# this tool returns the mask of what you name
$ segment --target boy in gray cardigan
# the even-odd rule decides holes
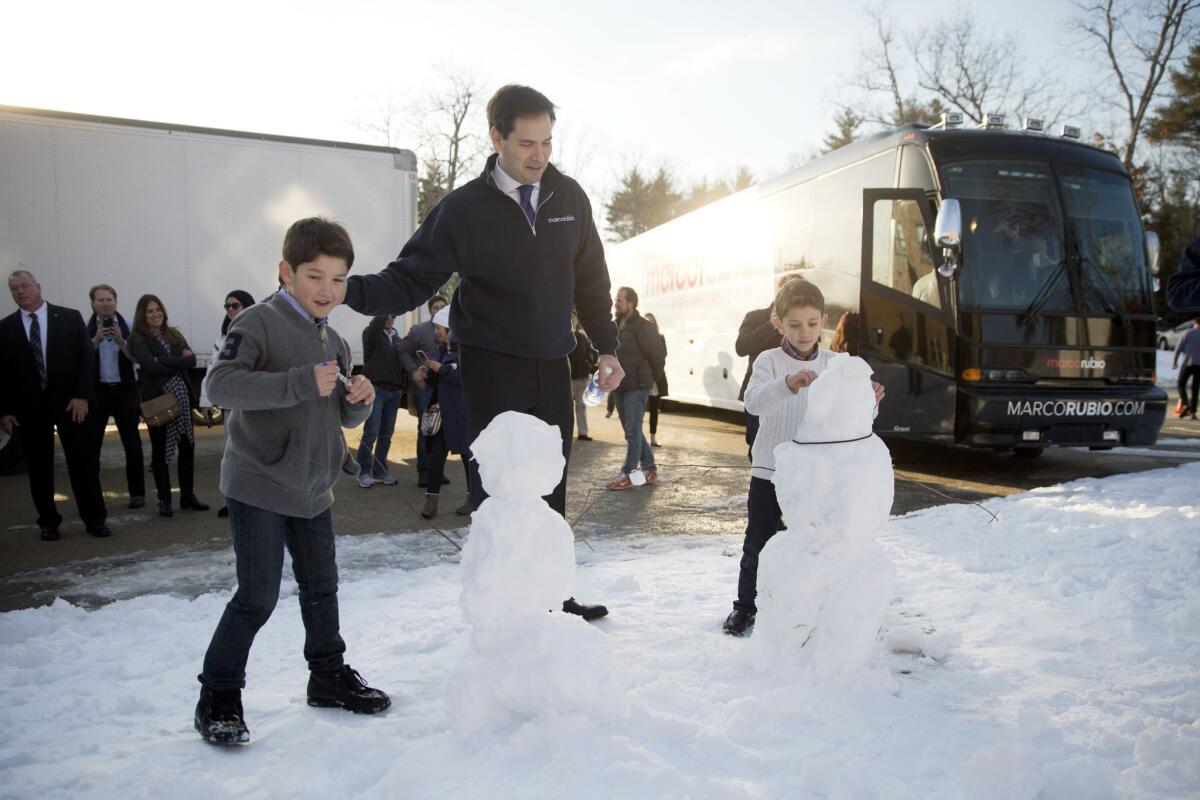
[[[285,546],[291,555],[306,636],[304,652],[310,671],[306,700],[310,706],[339,707],[359,713],[376,713],[391,705],[387,694],[369,687],[357,672],[344,663],[345,644],[339,630],[336,563],[332,518],[333,486],[342,470],[356,473],[340,428],[361,425],[371,411],[375,389],[363,375],[349,380],[350,350],[345,340],[327,325],[327,314],[342,301],[354,254],[350,239],[343,226],[319,217],[294,222],[285,236],[279,274],[283,288],[267,302],[250,307],[235,319],[205,383],[211,402],[229,410],[226,446],[221,469],[221,488],[228,501],[238,585],[221,618],[205,656],[194,723],[204,740],[217,744],[237,744],[249,741],[241,700],[249,652],[256,633],[271,615],[279,596]]]

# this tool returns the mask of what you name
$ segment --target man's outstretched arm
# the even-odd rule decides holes
[[[403,248],[398,257],[378,273],[349,276],[344,303],[356,311],[370,316],[401,315],[419,306],[431,298],[459,267],[454,241],[450,232],[443,201],[432,211]]]

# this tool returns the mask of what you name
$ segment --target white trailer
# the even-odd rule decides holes
[[[356,248],[355,270],[376,271],[394,257],[416,226],[417,162],[411,150],[103,117],[0,105],[0,272],[28,269],[40,280],[46,301],[79,309],[86,319],[90,314],[88,288],[98,283],[110,283],[119,294],[119,309],[130,322],[137,299],[143,292],[159,295],[168,311],[170,324],[182,330],[203,365],[221,328],[224,298],[230,290],[243,289],[260,299],[274,291],[283,235],[292,221],[314,215],[325,215],[346,225]],[[361,363],[361,332],[370,320],[342,307],[334,312],[330,322],[350,342],[357,363]]]

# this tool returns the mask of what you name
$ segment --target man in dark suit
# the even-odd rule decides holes
[[[53,473],[55,428],[66,456],[69,476],[79,513],[89,533],[100,538],[112,535],[106,524],[106,509],[99,481],[93,434],[86,423],[90,400],[93,396],[94,355],[80,312],[44,302],[40,285],[29,271],[18,270],[9,277],[9,289],[19,310],[0,321],[0,362],[6,366],[6,376],[0,383],[0,426],[6,433],[19,429],[42,540],[58,540],[61,517],[55,507]]]
[[[87,324],[87,330],[95,356],[95,398],[89,409],[88,423],[94,432],[94,450],[98,459],[102,448],[106,425],[110,415],[115,421],[125,455],[130,509],[136,509],[145,506],[145,472],[143,447],[139,431],[140,411],[140,397],[138,380],[128,346],[129,324],[118,311],[116,290],[108,284],[98,284],[89,291],[93,314]]]

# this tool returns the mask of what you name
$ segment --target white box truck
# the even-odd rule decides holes
[[[0,105],[0,272],[28,269],[39,279],[46,301],[79,309],[86,319],[90,315],[89,288],[98,283],[110,283],[119,294],[119,310],[130,321],[139,295],[152,292],[162,299],[172,324],[184,333],[203,366],[219,333],[226,293],[240,288],[261,299],[274,291],[284,231],[294,220],[318,214],[345,224],[356,247],[355,270],[376,271],[392,259],[416,227],[417,161],[411,150],[105,117]],[[333,312],[331,323],[350,342],[357,363],[361,363],[361,332],[369,320],[344,307]]]

